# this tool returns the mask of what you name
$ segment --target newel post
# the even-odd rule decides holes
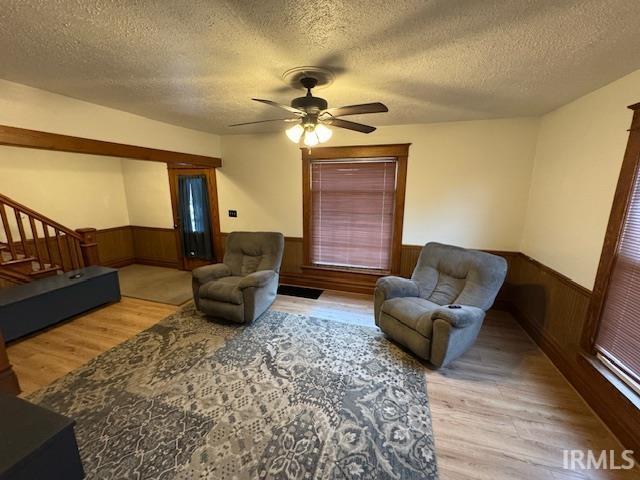
[[[94,228],[82,228],[75,231],[82,236],[80,246],[85,266],[98,265],[99,263],[98,247],[96,239],[96,234],[97,230]]]

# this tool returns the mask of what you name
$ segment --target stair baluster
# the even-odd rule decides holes
[[[66,268],[65,258],[63,254],[63,249],[62,240],[60,235],[60,231],[57,229],[53,229],[55,230],[55,234],[58,254],[59,254],[60,262],[63,272],[64,271],[70,270]]]
[[[41,248],[40,248],[38,235],[34,217],[30,216],[29,219],[34,247],[36,254],[36,259],[39,265],[40,270],[44,270],[44,261],[43,263]]]
[[[52,267],[57,266],[55,261],[52,255],[51,250],[50,241],[51,241],[47,225],[43,222],[41,222],[42,227],[44,236],[45,249],[48,261],[48,264]]]
[[[22,247],[23,251],[22,253],[26,256],[30,256],[29,251],[27,247],[26,237],[21,213],[16,209],[14,207],[14,212],[18,229],[20,240]]]
[[[5,237],[12,261],[13,260],[17,259],[17,255],[15,247],[12,236],[11,230],[9,226],[8,220],[4,204],[0,204],[0,215],[4,229]]]

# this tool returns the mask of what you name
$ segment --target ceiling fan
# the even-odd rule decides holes
[[[274,101],[254,98],[252,100],[276,107],[287,111],[292,115],[288,118],[282,118],[235,124],[229,127],[270,122],[295,122],[294,126],[286,130],[287,137],[295,143],[299,143],[302,138],[304,146],[311,147],[329,140],[333,134],[328,125],[369,134],[377,129],[374,127],[342,119],[338,117],[371,113],[387,112],[388,108],[383,104],[379,102],[333,108],[329,108],[326,100],[312,95],[311,91],[318,83],[318,79],[308,76],[300,77],[300,82],[307,91],[306,95],[293,99],[290,106],[279,104]]]

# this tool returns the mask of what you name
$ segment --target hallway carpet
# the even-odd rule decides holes
[[[192,298],[191,277],[192,272],[169,268],[136,264],[119,268],[119,274],[121,293],[124,296],[174,305],[181,305]]]

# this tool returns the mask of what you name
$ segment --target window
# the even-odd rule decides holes
[[[590,313],[590,324],[589,341],[601,362],[628,385],[631,389],[640,395],[640,181],[640,176],[638,172],[640,149],[640,130],[638,130],[640,117],[636,112],[614,200],[593,295]]]
[[[316,267],[375,271],[386,273],[397,270],[400,246],[404,197],[404,180],[406,176],[406,154],[408,146],[345,147],[332,147],[313,149],[311,154],[303,152],[305,183],[305,243],[307,264]]]
[[[620,235],[606,296],[602,310],[600,326],[595,345],[598,353],[606,359],[605,364],[615,367],[631,378],[622,378],[627,381],[632,379],[636,385],[640,385],[640,241],[640,183],[636,174],[625,218]]]

